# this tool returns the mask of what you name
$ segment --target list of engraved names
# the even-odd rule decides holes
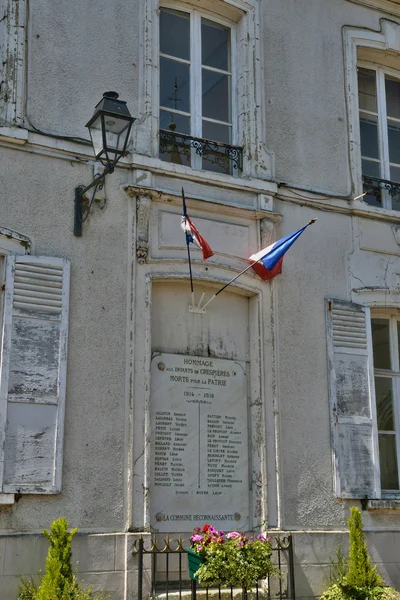
[[[205,521],[234,522],[236,527],[248,520],[248,437],[245,365],[237,361],[169,354],[161,354],[154,357],[152,363],[152,410],[151,415],[153,451],[151,478],[152,525],[161,531],[186,531]]]

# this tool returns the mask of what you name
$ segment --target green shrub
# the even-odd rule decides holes
[[[39,571],[37,584],[32,576],[28,579],[21,577],[20,584],[18,588],[18,600],[107,600],[103,593],[94,593],[92,586],[86,589],[82,588],[73,572],[71,561],[72,553],[71,546],[72,538],[77,532],[77,527],[69,532],[67,520],[63,517],[53,522],[49,531],[44,530],[43,534],[49,540],[50,546],[46,560],[46,570],[44,576]]]
[[[49,542],[50,546],[46,560],[46,571],[39,588],[35,600],[50,600],[62,598],[64,591],[72,586],[73,582],[73,574],[71,560],[72,555],[71,544],[72,538],[77,532],[77,528],[73,529],[68,533],[68,524],[64,516],[51,524],[50,532],[45,529],[43,533]]]
[[[351,515],[348,520],[349,532],[349,553],[348,566],[346,578],[346,584],[351,587],[370,588],[382,588],[384,584],[382,578],[377,572],[375,566],[371,567],[366,540],[362,528],[362,519],[361,514],[358,508],[352,506],[351,511]]]
[[[385,587],[383,580],[376,570],[376,566],[371,566],[366,540],[362,528],[362,521],[361,514],[358,508],[352,507],[350,516],[348,520],[349,532],[349,555],[346,561],[339,546],[336,552],[336,561],[331,560],[330,586],[327,591],[323,593],[320,600],[400,600],[400,593],[392,588]]]

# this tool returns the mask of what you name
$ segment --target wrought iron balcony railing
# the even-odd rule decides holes
[[[191,136],[166,130],[160,130],[159,145],[160,155],[183,155],[190,164],[192,147],[195,150],[196,154],[213,164],[219,166],[225,173],[230,173],[232,167],[238,171],[242,170],[243,156],[243,149],[240,147]],[[174,159],[173,162],[178,162]]]
[[[381,201],[382,190],[386,190],[391,197],[393,198],[399,194],[400,194],[400,182],[395,182],[388,180],[363,175],[363,189],[368,195],[375,196],[378,202],[382,202]]]

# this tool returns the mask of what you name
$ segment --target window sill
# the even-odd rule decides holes
[[[208,184],[252,191],[260,193],[273,194],[277,192],[278,187],[276,183],[269,180],[254,178],[248,178],[242,175],[236,176],[209,171],[193,169],[193,168],[164,161],[159,158],[152,157],[142,154],[133,153],[130,166],[134,168],[138,168],[158,174],[181,178],[191,181],[208,183]]]
[[[353,200],[351,203],[352,212],[354,215],[369,218],[373,218],[379,220],[389,221],[395,223],[400,223],[400,211],[379,207],[375,207],[368,204],[362,200]]]
[[[197,170],[187,167],[163,161],[161,159],[133,152],[119,162],[118,167],[143,170],[196,182],[202,182],[221,187],[221,185],[225,187],[264,194],[276,194],[278,188],[277,184],[269,179],[252,178],[241,175],[237,176],[222,174],[210,171]],[[49,151],[54,156],[70,161],[77,157],[94,161],[93,150],[88,149],[88,145],[74,140],[59,139],[37,133],[33,133],[25,129],[17,128],[0,127],[0,147],[4,142],[5,146],[13,145],[24,146],[32,151],[48,155]]]
[[[400,499],[382,499],[378,500],[367,500],[366,511],[396,511],[400,510]]]

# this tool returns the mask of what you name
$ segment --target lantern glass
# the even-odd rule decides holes
[[[103,144],[102,125],[102,121],[100,113],[91,125],[90,124],[89,131],[96,158],[100,157],[103,151]]]
[[[96,158],[106,165],[113,166],[125,153],[132,125],[135,119],[130,114],[126,106],[126,102],[118,100],[118,95],[114,92],[106,92],[100,102],[96,107],[94,115],[87,125],[88,126]]]
[[[124,154],[128,139],[131,126],[131,123],[125,119],[111,115],[104,114],[105,147],[105,150],[109,160],[116,162],[120,156]]]

